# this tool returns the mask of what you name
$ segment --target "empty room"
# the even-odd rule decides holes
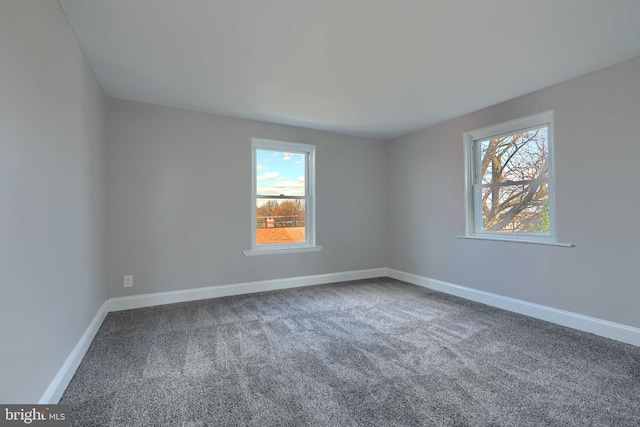
[[[640,0],[305,0],[1,0],[0,13],[0,425],[125,426],[640,426],[640,231],[636,226],[640,209]]]

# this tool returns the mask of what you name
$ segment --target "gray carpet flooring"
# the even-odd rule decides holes
[[[385,278],[207,300],[109,313],[60,402],[71,406],[73,426],[494,426],[633,426],[640,425],[640,352],[639,348]]]

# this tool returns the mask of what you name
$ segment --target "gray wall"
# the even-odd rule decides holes
[[[640,57],[477,112],[430,127],[390,141],[387,146],[389,267],[436,279],[633,326],[640,327],[640,282],[636,268],[640,260],[640,230],[637,225],[640,206],[638,169],[640,165]],[[576,244],[576,248],[568,248],[500,242],[455,239],[455,235],[464,235],[464,196],[463,132],[551,109],[555,110],[555,152],[559,241]]]
[[[0,350],[0,402],[29,403],[38,400],[78,341],[106,297],[103,266],[105,173],[104,152],[107,101],[55,0],[15,0],[0,2]]]
[[[108,295],[112,297],[270,279],[385,267],[385,143],[380,141],[177,109],[119,100],[110,100],[107,136],[107,245]],[[317,243],[325,247],[319,252],[245,257],[241,250],[250,249],[251,199],[251,137],[316,144]],[[134,274],[134,288],[122,288],[124,274]]]

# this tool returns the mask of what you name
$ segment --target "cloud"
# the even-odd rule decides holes
[[[300,182],[304,182],[305,180],[305,176],[303,175],[299,177],[298,180]]]
[[[293,154],[293,153],[284,152],[284,155],[283,160],[290,160],[292,158]]]
[[[259,171],[264,169],[264,167],[259,165],[258,164],[256,169]]]
[[[274,182],[273,184],[265,186],[258,186],[257,193],[263,195],[277,195],[300,196],[305,195],[305,186],[304,182],[296,181],[288,179],[281,179]]]
[[[257,180],[260,181],[266,180],[270,180],[278,178],[281,175],[277,172],[268,172],[263,175],[257,176]]]

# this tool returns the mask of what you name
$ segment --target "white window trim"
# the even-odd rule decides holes
[[[251,250],[243,250],[244,256],[286,254],[304,252],[313,252],[321,250],[322,246],[316,246],[315,219],[315,145],[279,141],[259,138],[252,138],[252,180],[251,203]],[[307,163],[305,169],[305,183],[306,187],[305,208],[306,218],[305,225],[307,242],[299,243],[256,245],[256,227],[257,165],[256,152],[261,149],[305,154]]]
[[[554,147],[554,118],[553,109],[545,112],[524,117],[464,133],[465,189],[465,212],[466,216],[465,235],[456,237],[471,239],[481,239],[511,242],[544,244],[557,246],[570,247],[574,245],[557,242],[557,228],[555,194],[556,196]],[[477,199],[474,195],[474,176],[477,165],[476,158],[477,154],[474,149],[474,142],[496,136],[515,132],[525,129],[535,127],[548,124],[549,199],[550,235],[539,235],[523,233],[507,233],[475,231],[482,228],[477,222],[481,221],[481,217],[477,215],[478,207],[473,205]]]

